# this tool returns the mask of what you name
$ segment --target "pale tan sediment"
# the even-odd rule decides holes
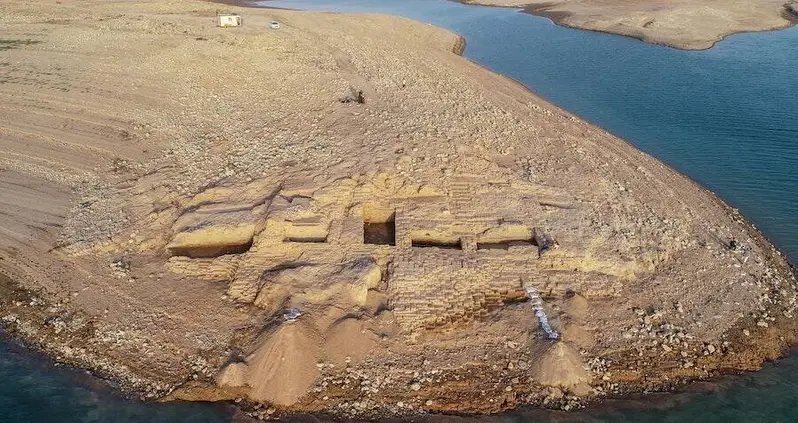
[[[2,318],[15,332],[61,360],[100,372],[145,397],[205,400],[239,399],[260,417],[299,411],[363,417],[410,415],[434,411],[489,413],[524,405],[570,408],[608,396],[670,388],[675,382],[759,366],[793,341],[794,280],[786,261],[742,217],[695,183],[626,143],[543,101],[524,87],[452,53],[463,41],[455,34],[409,20],[371,14],[355,15],[231,8],[245,17],[244,27],[222,29],[213,25],[218,5],[199,2],[125,1],[41,6],[20,0],[3,3],[8,48],[0,52],[0,95],[8,105],[0,111],[1,159],[0,270],[16,282],[2,278]],[[563,338],[554,345],[544,337],[526,294],[529,287],[540,293],[542,308]]]

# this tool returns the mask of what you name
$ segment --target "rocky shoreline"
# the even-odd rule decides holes
[[[759,317],[750,315],[729,332],[729,341],[718,345],[696,344],[693,350],[699,354],[684,357],[683,365],[669,368],[658,366],[664,356],[674,355],[674,336],[670,333],[654,335],[661,341],[630,351],[620,351],[591,362],[591,369],[603,376],[595,396],[580,397],[556,388],[536,392],[534,388],[514,389],[511,396],[502,395],[510,391],[501,389],[493,394],[504,400],[484,402],[478,399],[483,393],[460,394],[475,397],[466,402],[436,403],[426,400],[415,408],[410,404],[385,407],[375,413],[371,408],[378,405],[364,403],[356,397],[343,397],[331,413],[329,402],[316,409],[302,408],[301,413],[314,413],[334,420],[341,417],[371,420],[400,417],[418,417],[439,413],[457,413],[463,415],[482,415],[499,413],[521,407],[538,407],[565,411],[598,406],[605,400],[622,399],[660,392],[682,392],[690,383],[711,380],[720,376],[760,370],[763,364],[777,359],[798,343],[798,320],[793,316],[794,306],[787,310],[774,306],[764,310]],[[155,374],[151,370],[108,361],[103,355],[104,345],[95,342],[91,320],[69,310],[65,304],[46,302],[41,294],[22,289],[9,279],[2,277],[0,301],[2,327],[12,336],[24,342],[27,347],[44,353],[56,362],[89,371],[96,377],[106,380],[124,396],[153,401],[229,401],[251,417],[266,420],[291,417],[296,414],[296,410],[273,407],[241,399],[246,395],[220,391],[215,386],[214,372],[202,357],[187,358],[197,360],[185,367],[195,370],[171,375]],[[641,312],[639,320],[641,330],[655,334],[656,314]],[[356,372],[347,376],[361,385],[369,383],[370,375]],[[431,382],[441,382],[436,370],[422,373]],[[513,375],[505,370],[489,377],[511,380]],[[794,277],[793,269],[785,269],[785,278]],[[322,383],[335,381],[335,376],[327,376]]]
[[[43,353],[58,363],[89,371],[96,377],[107,381],[124,396],[150,400],[161,398],[199,373],[163,374],[156,375],[144,368],[137,368],[134,361],[123,363],[108,359],[104,353],[109,346],[107,337],[97,338],[95,324],[90,317],[77,310],[70,309],[67,302],[53,301],[46,293],[36,292],[23,288],[17,283],[6,277],[0,276],[0,308],[2,312],[0,320],[7,334],[23,342],[26,347]],[[189,366],[199,369],[201,360]],[[115,334],[119,339],[125,339],[125,333]]]
[[[168,4],[157,1],[59,7],[58,19],[21,1],[9,6],[19,21],[13,32],[46,34],[8,53],[15,72],[28,78],[47,78],[55,68],[70,85],[53,100],[50,86],[25,84],[0,86],[0,93],[10,101],[34,95],[40,102],[18,104],[27,115],[5,111],[10,121],[51,135],[50,121],[25,121],[46,112],[52,121],[90,100],[99,106],[58,128],[74,145],[118,139],[111,151],[134,147],[146,150],[73,163],[69,150],[44,158],[69,164],[43,170],[37,161],[20,164],[0,155],[7,177],[44,198],[59,197],[41,186],[77,197],[39,226],[56,228],[10,239],[0,258],[0,318],[10,333],[57,360],[116,382],[123,393],[151,400],[233,401],[257,419],[311,412],[341,418],[413,417],[431,413],[489,414],[525,406],[570,410],[637,393],[674,390],[692,381],[759,368],[795,343],[796,276],[783,256],[745,219],[705,189],[620,140],[543,101],[521,85],[462,59],[463,37],[404,19],[246,9],[247,24],[238,31],[214,28],[214,6],[204,3]],[[560,339],[545,337],[529,304],[528,288],[533,286]],[[92,36],[117,40],[103,57],[92,56],[81,41]],[[11,222],[35,226],[39,211],[13,210]],[[108,85],[86,87],[85,74],[110,78]],[[62,51],[90,57],[81,71]],[[100,107],[114,89],[122,105]],[[269,29],[271,19],[282,22],[280,32]],[[85,176],[68,173],[85,164]],[[286,307],[302,312],[286,318]],[[110,149],[99,143],[93,153]]]

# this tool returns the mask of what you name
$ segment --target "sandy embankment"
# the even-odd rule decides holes
[[[243,9],[246,25],[231,30],[214,27],[216,3],[96,0],[43,6],[26,1],[5,1],[0,19],[0,203],[0,317],[11,330],[59,360],[87,368],[121,383],[122,388],[149,398],[244,399],[241,404],[260,417],[300,411],[364,417],[407,415],[445,411],[490,413],[526,404],[569,409],[607,396],[670,388],[683,382],[730,371],[755,369],[794,341],[795,280],[786,261],[737,214],[697,185],[622,141],[550,105],[511,80],[488,71],[453,53],[462,42],[454,33],[394,17]],[[540,329],[527,293],[536,292],[560,340],[551,341]],[[303,312],[293,324],[283,316],[291,307]],[[282,22],[279,31],[268,28],[271,19]]]
[[[617,34],[633,37],[649,43],[664,45],[682,49],[695,50],[708,49],[728,35],[743,32],[765,31],[786,28],[798,22],[798,1],[770,0],[754,2],[745,0],[717,0],[706,2],[679,0],[660,1],[646,0],[639,1],[613,0],[597,2],[589,0],[557,0],[553,1],[505,0],[463,0],[462,3],[523,8],[525,12],[550,18],[557,24],[570,27]]]

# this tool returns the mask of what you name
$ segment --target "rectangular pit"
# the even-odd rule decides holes
[[[248,240],[250,241],[242,244],[218,245],[205,245],[178,247],[172,247],[168,249],[172,256],[181,256],[191,258],[214,258],[231,254],[242,254],[248,252],[252,245],[252,240]]]
[[[506,240],[486,242],[477,242],[477,250],[509,250],[510,247],[534,247],[538,245],[535,242],[534,238],[530,239],[524,239]]]
[[[439,231],[432,229],[419,229],[410,231],[411,247],[416,248],[431,248],[452,249],[463,250],[463,242],[459,235]]]
[[[329,226],[320,223],[298,222],[287,222],[285,229],[283,241],[285,242],[304,243],[323,243],[327,242],[329,231]]]
[[[363,208],[363,240],[364,244],[375,245],[385,245],[396,246],[396,225],[395,218],[396,214],[394,209],[371,204],[366,204]]]
[[[327,243],[327,237],[286,237],[283,242],[306,243]]]
[[[416,248],[432,248],[451,249],[462,250],[462,240],[458,239],[455,241],[445,241],[423,240],[412,240],[411,247]]]

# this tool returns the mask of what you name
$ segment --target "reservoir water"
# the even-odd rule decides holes
[[[519,10],[468,6],[444,0],[284,0],[264,2],[267,6],[349,12],[378,12],[404,16],[446,28],[464,36],[468,44],[464,55],[486,67],[516,79],[550,101],[619,136],[704,185],[747,216],[768,238],[794,261],[798,258],[798,85],[794,84],[798,65],[798,27],[774,32],[733,35],[707,51],[684,51],[646,44],[626,37],[557,27],[546,19],[523,14]],[[74,371],[59,368],[6,342],[0,345],[0,422],[56,421],[61,422],[224,422],[232,418],[229,410],[206,404],[148,404],[120,399],[109,390],[92,387]],[[666,396],[664,401],[629,402],[581,413],[509,413],[491,421],[516,422],[557,421],[625,422],[798,422],[798,358],[793,355],[758,372],[716,381],[708,392]]]
[[[41,355],[33,353],[0,334],[0,422],[17,423],[172,423],[180,422],[207,423],[229,422],[231,418],[230,406],[188,403],[161,404],[147,403],[122,398],[105,383],[79,370],[55,366],[53,362]]]

